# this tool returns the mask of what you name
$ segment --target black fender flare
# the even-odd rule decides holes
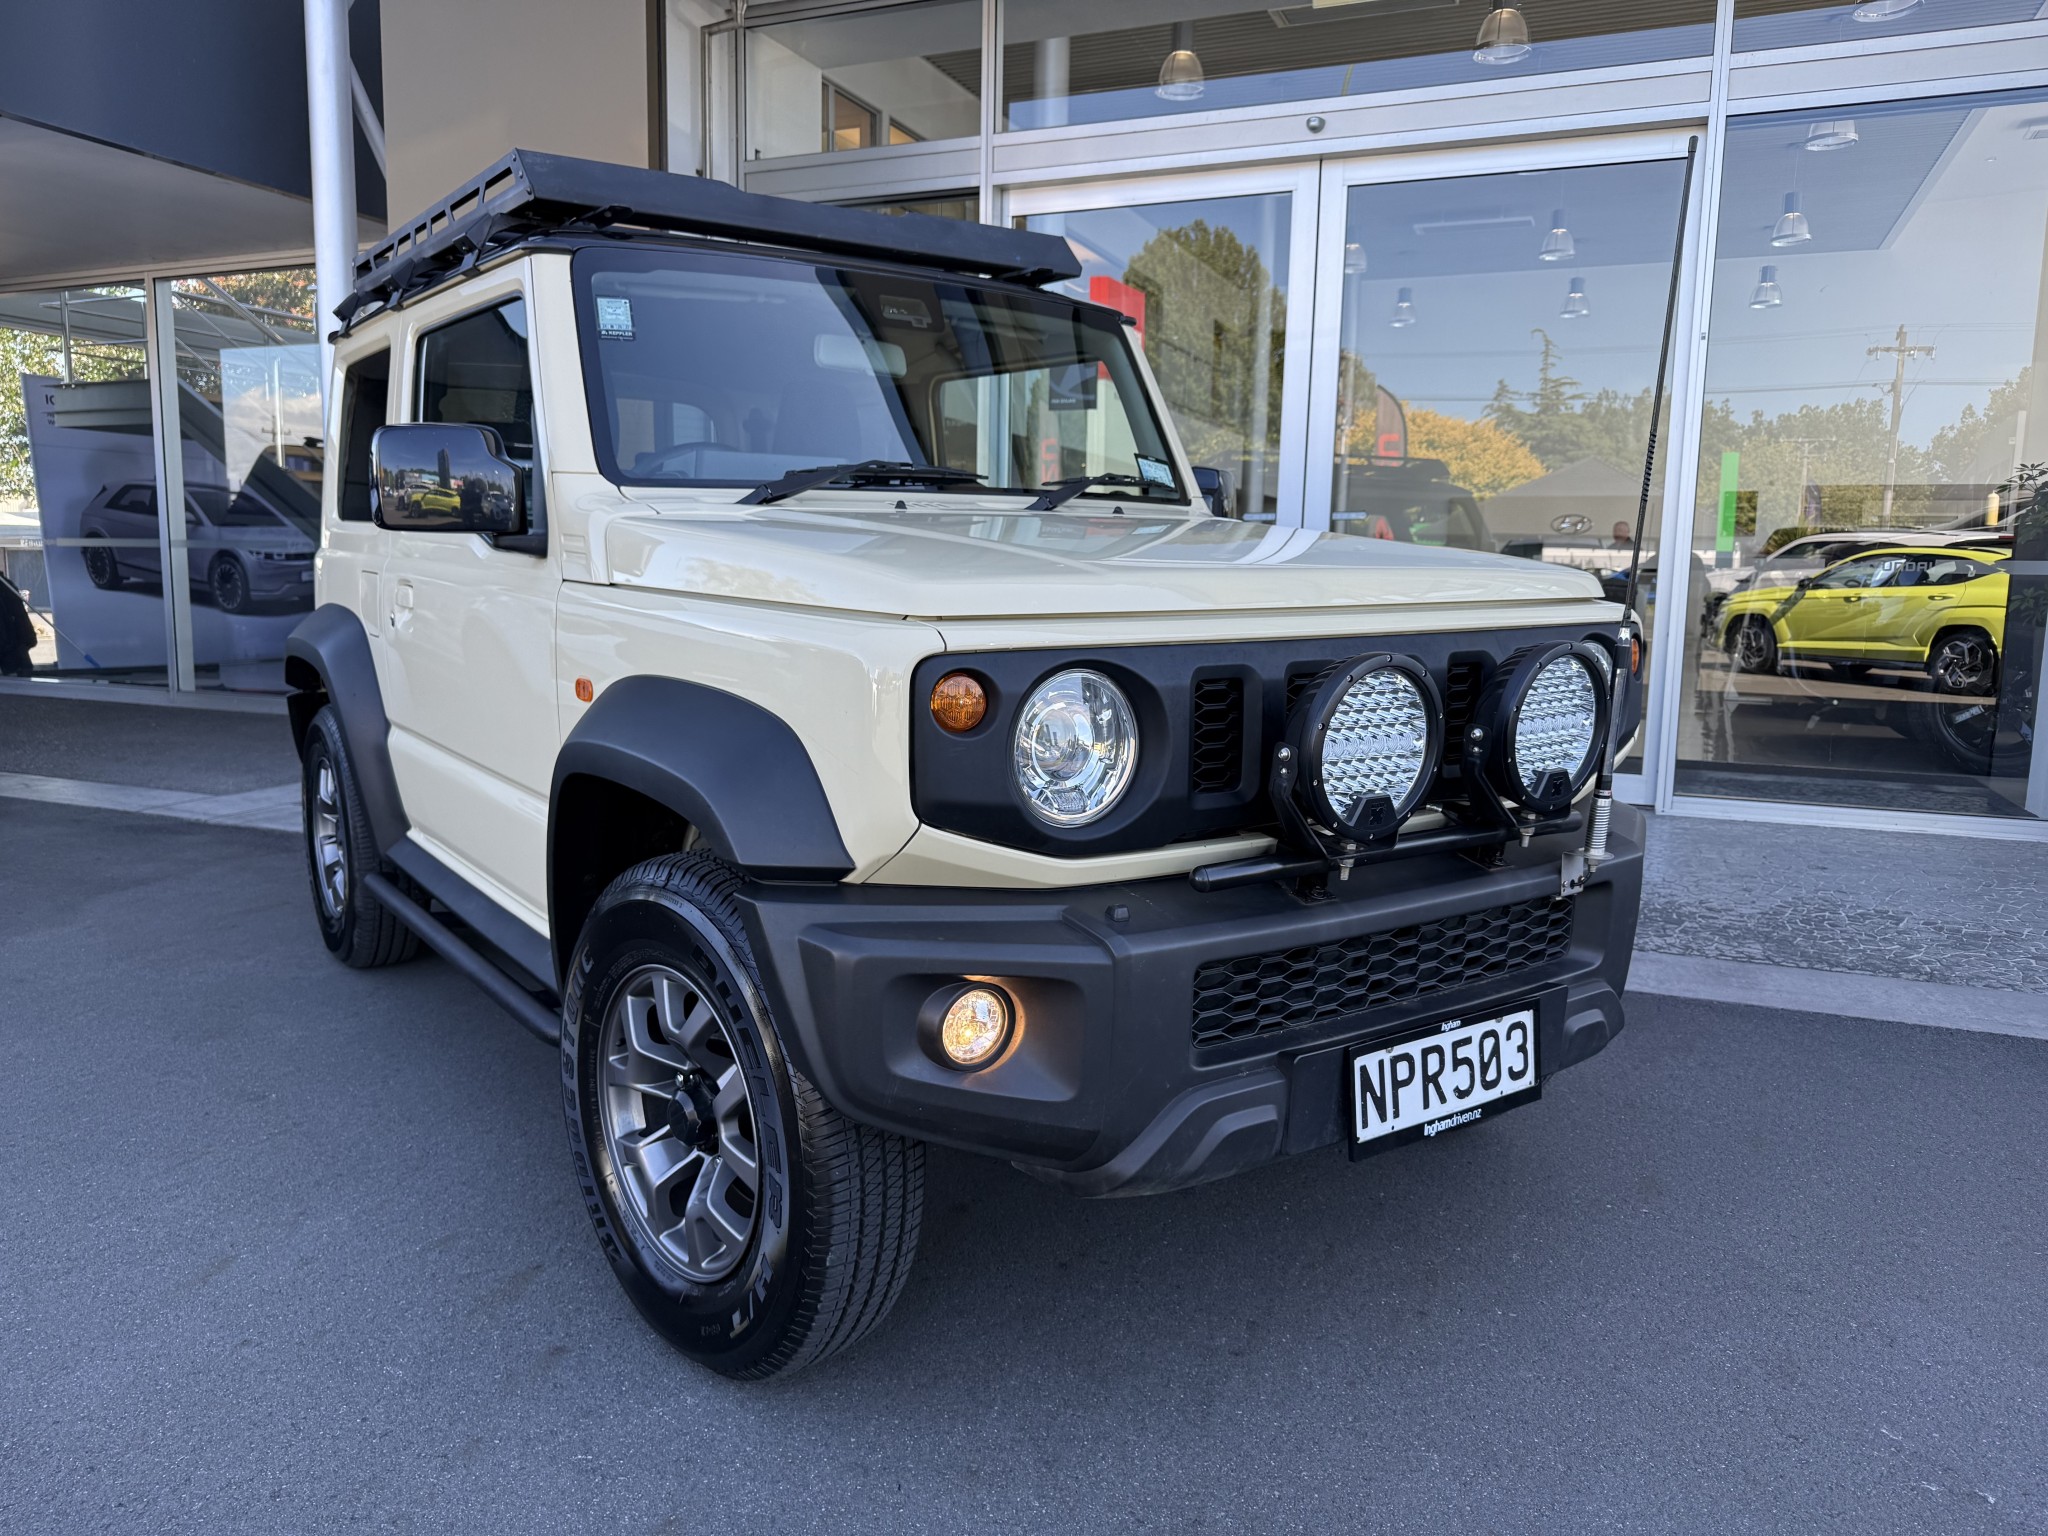
[[[573,796],[578,779],[614,783],[656,803],[696,831],[696,845],[761,880],[837,882],[854,869],[813,761],[792,727],[767,709],[733,693],[674,678],[641,674],[610,684],[570,731],[557,757],[550,791],[548,869],[550,916],[559,965],[565,966],[582,919],[597,891],[572,874],[573,857],[563,848],[577,818],[564,815],[565,797]]]
[[[293,691],[288,704],[295,745],[303,757],[306,735],[323,694],[338,716],[374,842],[386,854],[405,838],[410,826],[397,786],[388,750],[389,729],[368,636],[359,617],[350,609],[332,603],[319,606],[291,632],[285,644],[286,678]]]

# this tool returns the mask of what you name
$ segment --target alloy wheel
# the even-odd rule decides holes
[[[1940,644],[1930,668],[1937,688],[1941,692],[1959,694],[1981,694],[1989,691],[1994,664],[1994,652],[1988,640],[1971,635],[1952,635]]]
[[[348,869],[346,845],[343,835],[339,788],[333,761],[323,755],[316,769],[311,834],[318,889],[323,909],[330,920],[339,920],[346,906],[348,890]]]
[[[1769,631],[1762,625],[1753,621],[1743,625],[1737,633],[1737,650],[1738,662],[1745,671],[1761,671],[1769,661],[1768,646]]]
[[[604,1135],[621,1184],[627,1214],[646,1241],[690,1280],[702,1284],[717,1282],[738,1267],[753,1233],[759,1197],[759,1159],[751,1101],[721,1007],[699,984],[668,966],[650,965],[633,972],[615,994],[605,1019],[600,1091]]]

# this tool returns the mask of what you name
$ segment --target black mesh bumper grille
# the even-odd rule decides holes
[[[1523,902],[1395,930],[1205,964],[1196,971],[1192,1031],[1196,1046],[1211,1046],[1244,1040],[1285,1028],[1310,1025],[1516,973],[1564,954],[1570,946],[1573,910],[1570,900],[1552,897]]]

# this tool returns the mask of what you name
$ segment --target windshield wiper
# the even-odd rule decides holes
[[[1044,511],[1053,510],[1086,491],[1097,486],[1116,486],[1137,487],[1149,496],[1154,483],[1124,473],[1104,473],[1079,477],[1055,482],[1044,489],[1042,495],[1028,507],[1026,511]]]
[[[741,504],[770,504],[811,489],[842,482],[851,485],[948,485],[982,481],[980,474],[945,467],[875,459],[850,463],[817,466],[795,470],[757,487],[741,499]]]

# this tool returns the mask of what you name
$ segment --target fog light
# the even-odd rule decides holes
[[[987,985],[971,985],[941,994],[932,1001],[940,1006],[937,1010],[936,1044],[946,1063],[965,1070],[984,1066],[999,1056],[1009,1040],[1012,1028],[1012,1007],[1005,993]]]

